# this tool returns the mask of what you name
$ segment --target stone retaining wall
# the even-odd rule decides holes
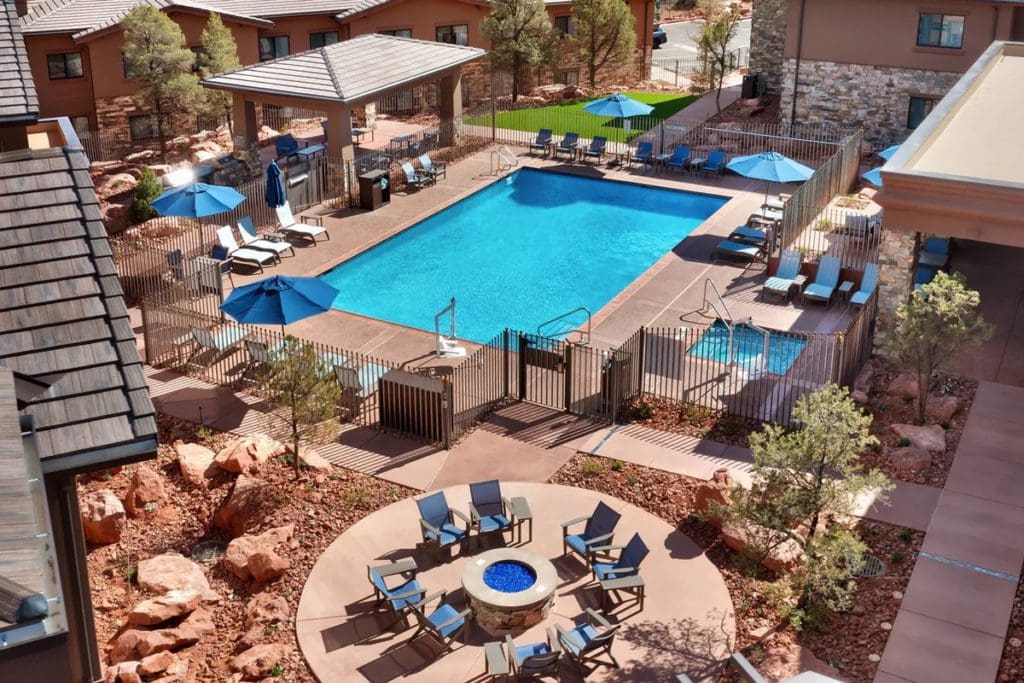
[[[760,73],[769,93],[778,93],[781,89],[784,73],[784,49],[786,37],[788,4],[788,0],[754,0],[751,18],[750,64],[750,73]]]
[[[883,347],[887,331],[892,329],[896,307],[907,301],[910,295],[913,281],[913,265],[915,260],[916,234],[886,228],[882,229],[878,258],[879,262],[878,307],[876,333],[874,339],[875,348],[879,350]]]
[[[800,66],[799,88],[796,115],[797,122],[802,124],[827,123],[863,127],[866,141],[879,145],[902,141],[910,133],[906,126],[910,96],[921,96],[939,99],[949,91],[963,74],[855,64],[803,60]],[[788,122],[792,108],[796,61],[788,58],[785,62],[780,106],[783,119]]]

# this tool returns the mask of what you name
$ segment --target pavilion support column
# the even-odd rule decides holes
[[[258,147],[258,129],[255,106],[254,102],[247,100],[243,93],[235,92],[233,96],[233,103],[232,118],[234,134],[234,150],[238,156],[248,155],[249,150]]]
[[[896,307],[908,301],[912,291],[917,248],[920,236],[916,233],[902,231],[883,227],[879,247],[879,257],[878,315],[874,343],[876,351],[881,351],[884,345],[885,337],[894,327]]]
[[[459,139],[458,121],[462,115],[462,79],[460,69],[443,75],[439,80],[440,145],[444,147],[453,145],[458,143]]]
[[[326,106],[325,111],[327,118],[327,156],[333,158],[354,161],[354,150],[352,138],[352,131],[351,108],[340,103],[333,103]]]

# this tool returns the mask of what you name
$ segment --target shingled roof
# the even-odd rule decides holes
[[[391,89],[436,75],[480,58],[486,54],[483,49],[372,34],[360,36],[316,49],[243,68],[204,80],[202,84],[213,88],[289,96],[300,98],[350,103],[383,93]]]
[[[50,386],[23,410],[32,416],[44,471],[96,468],[150,457],[156,447],[156,422],[135,340],[84,153],[70,148],[0,153],[0,365]]]
[[[26,51],[21,37],[19,20],[14,3],[4,1],[0,11],[0,123],[27,121],[34,121],[38,116],[39,108],[35,89],[31,78]]]

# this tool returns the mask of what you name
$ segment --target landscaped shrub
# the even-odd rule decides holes
[[[153,170],[147,167],[141,173],[135,190],[130,208],[130,220],[135,224],[144,222],[159,215],[150,205],[154,200],[159,197],[163,189]]]

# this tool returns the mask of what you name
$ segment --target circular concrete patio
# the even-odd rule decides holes
[[[733,606],[721,574],[692,541],[660,519],[622,501],[587,490],[548,484],[501,482],[505,497],[526,496],[534,516],[533,541],[529,541],[528,524],[524,528],[525,547],[553,561],[559,582],[555,607],[545,621],[514,637],[519,645],[544,640],[544,629],[559,624],[568,629],[583,618],[585,607],[599,608],[599,592],[587,567],[576,556],[562,557],[561,522],[591,513],[600,499],[623,515],[616,529],[616,542],[622,544],[638,531],[651,550],[641,569],[647,588],[643,612],[630,600],[611,608],[611,620],[623,623],[612,650],[622,669],[599,668],[586,680],[672,680],[675,673],[687,672],[695,681],[716,662],[728,655],[734,632]],[[446,589],[450,600],[459,610],[466,606],[460,583],[465,561],[456,553],[452,560],[438,564],[435,553],[416,550],[420,537],[416,502],[411,498],[386,507],[355,524],[331,544],[311,571],[301,597],[296,620],[298,644],[319,681],[396,680],[459,682],[482,678],[485,670],[483,643],[495,639],[472,623],[468,631],[468,644],[456,643],[454,650],[433,661],[438,648],[422,636],[409,643],[414,630],[399,623],[389,630],[386,610],[373,608],[372,589],[367,578],[367,565],[413,556],[420,567],[418,578],[429,593]],[[450,505],[468,514],[469,487],[462,485],[443,489]],[[579,675],[568,664],[562,667],[561,681],[578,680]]]

